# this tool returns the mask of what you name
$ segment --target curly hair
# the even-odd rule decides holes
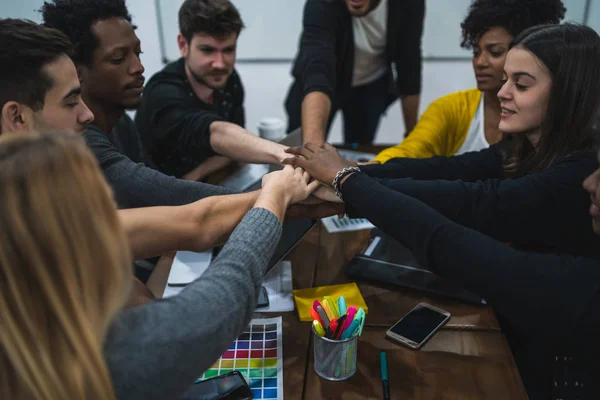
[[[115,17],[124,19],[131,23],[131,17],[125,3],[125,0],[52,0],[45,1],[42,7],[39,11],[42,13],[44,25],[61,31],[70,39],[74,46],[74,60],[76,64],[90,65],[92,59],[92,55],[98,45],[98,41],[92,31],[92,25],[99,21]]]
[[[542,24],[557,24],[564,18],[566,10],[561,0],[476,0],[472,4],[466,17],[461,24],[462,32],[461,47],[467,49],[472,48],[481,36],[493,27],[504,27],[514,38],[529,27]]]

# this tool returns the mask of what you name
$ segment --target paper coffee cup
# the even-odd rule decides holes
[[[258,132],[260,137],[268,140],[275,141],[279,140],[285,136],[285,124],[283,120],[276,118],[264,118],[259,121],[257,126]]]

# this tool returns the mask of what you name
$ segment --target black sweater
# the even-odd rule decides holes
[[[589,196],[582,187],[583,180],[599,167],[595,152],[580,152],[540,172],[516,179],[502,179],[501,160],[494,147],[484,150],[451,157],[435,157],[428,159],[394,159],[382,165],[371,165],[360,167],[364,172],[377,179],[385,186],[395,191],[401,192],[422,201],[453,221],[486,234],[498,240],[511,243],[518,249],[593,257],[600,257],[600,247],[594,234],[589,215]],[[350,215],[359,215],[350,204],[348,211]]]
[[[295,80],[287,97],[286,106],[290,120],[299,120],[300,106],[304,97],[311,92],[316,91],[322,92],[329,96],[332,101],[351,87],[355,50],[353,34],[352,18],[344,1],[334,0],[307,0],[304,10],[303,21],[303,29],[300,40],[299,50],[291,72]],[[394,86],[390,85],[395,96],[418,94],[421,89],[421,41],[425,9],[425,0],[389,0],[386,53],[389,66],[394,63],[398,77]]]
[[[598,261],[586,258],[533,253],[518,251],[473,230],[452,222],[420,201],[388,188],[362,172],[349,177],[342,187],[342,194],[347,204],[385,232],[411,249],[419,262],[439,274],[482,296],[498,313],[509,321],[514,331],[507,333],[520,371],[530,399],[548,399],[552,395],[570,399],[600,399],[598,358],[600,350],[598,339],[600,335],[600,266]],[[558,367],[554,357],[558,354],[574,357],[567,370]],[[562,380],[572,385],[565,389],[561,383],[554,389],[554,381]],[[568,212],[572,205],[565,201],[563,211]],[[573,386],[575,382],[584,383],[583,388]]]
[[[228,80],[225,88],[215,91],[213,104],[208,104],[200,100],[193,91],[188,81],[184,66],[184,59],[179,60],[169,64],[151,78],[145,88],[141,104],[138,108],[135,119],[143,143],[152,161],[161,172],[179,177],[183,176],[215,153],[210,144],[210,124],[215,121],[225,121],[234,123],[243,127],[245,123],[244,106],[244,92],[241,80],[235,70]]]

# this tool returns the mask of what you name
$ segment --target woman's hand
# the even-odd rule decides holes
[[[262,178],[262,193],[272,193],[283,199],[288,206],[302,201],[307,198],[318,188],[319,184],[317,181],[310,182],[311,178],[309,174],[300,168],[295,168],[287,164],[282,170],[269,173]]]
[[[282,170],[269,173],[262,178],[262,189],[256,202],[254,207],[264,208],[272,212],[277,216],[281,223],[283,222],[287,208],[291,205],[302,201],[309,197],[314,190],[319,186],[319,181],[314,181],[310,182],[311,178],[309,174],[300,168],[295,168],[287,164]]]
[[[317,190],[313,191],[312,197],[314,197],[323,201],[337,203],[341,203],[343,202],[334,192],[330,187],[322,185],[320,185]]]
[[[347,167],[356,166],[357,164],[342,157],[334,147],[327,143],[320,147],[311,143],[307,143],[302,147],[289,147],[286,152],[295,156],[283,160],[284,164],[292,165],[296,167],[301,167],[306,171],[314,178],[326,185],[331,186],[337,172]]]

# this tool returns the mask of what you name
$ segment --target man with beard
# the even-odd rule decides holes
[[[196,179],[203,174],[193,173],[200,164],[216,154],[222,154],[238,160],[253,154],[257,161],[280,162],[281,148],[271,143],[267,144],[262,141],[252,140],[240,134],[241,141],[235,143],[235,148],[227,147],[228,152],[219,151],[215,144],[223,127],[231,129],[236,128],[242,132],[245,121],[243,104],[244,92],[240,77],[234,69],[237,39],[244,26],[238,11],[229,0],[185,0],[179,11],[179,22],[180,32],[177,39],[182,58],[168,65],[148,81],[142,101],[136,115],[136,123],[143,142],[153,162],[162,172],[180,177],[188,176]]]
[[[125,110],[137,108],[140,103],[144,84],[144,69],[140,57],[142,47],[124,0],[49,0],[44,2],[42,12],[45,25],[63,31],[74,45],[74,59],[81,84],[82,98],[95,116],[94,122],[88,126],[84,136],[89,146],[93,151],[107,179],[114,190],[117,203],[123,208],[187,204],[205,197],[232,193],[229,189],[174,178],[144,165],[148,163],[136,126],[126,114]],[[206,113],[196,117],[192,115],[177,115],[177,119],[195,132],[202,132],[201,127],[210,131],[210,138],[204,138],[200,135],[187,135],[181,147],[195,154],[192,149],[203,143],[221,154],[247,162],[276,163],[286,157],[284,146],[256,137],[237,125],[223,121],[217,114]],[[179,110],[185,110],[185,106],[181,105]],[[162,120],[171,120],[166,115]]]

